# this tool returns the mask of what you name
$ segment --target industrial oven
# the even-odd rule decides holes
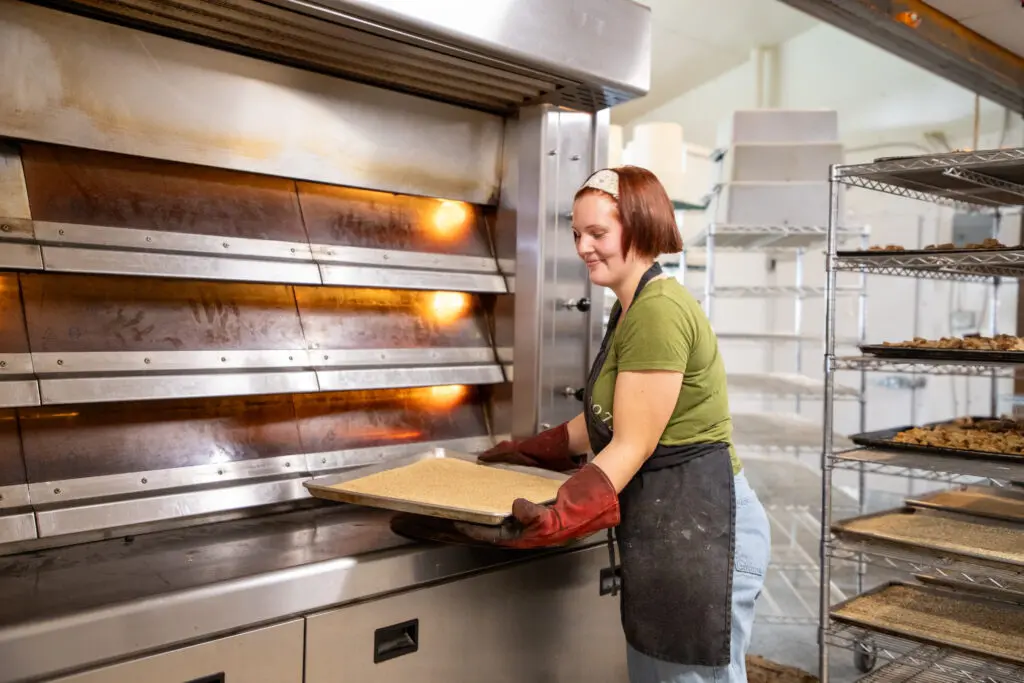
[[[603,293],[591,290],[568,229],[573,191],[605,160],[608,108],[648,90],[650,10],[630,0],[405,2],[400,0],[0,0],[0,681],[295,682],[624,680],[624,650],[615,595],[601,595],[610,556],[602,535],[561,551],[522,553],[417,542],[391,532],[388,513],[313,500],[303,485],[309,479],[439,446],[476,453],[510,434],[527,435],[579,412],[578,394],[603,329]]]

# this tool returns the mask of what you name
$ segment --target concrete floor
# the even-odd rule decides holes
[[[819,553],[821,481],[820,473],[786,454],[742,454],[747,477],[768,511],[772,526],[772,562],[758,606],[758,620],[755,626],[751,652],[782,664],[797,667],[817,676],[818,670],[817,632],[819,593],[818,557]],[[856,568],[850,563],[832,562],[832,604],[856,595]],[[839,683],[854,681],[862,676],[853,665],[853,652],[833,647],[830,651],[830,680]],[[856,501],[838,489],[833,492],[833,515],[837,518],[855,516],[858,512]],[[866,578],[868,587],[883,577],[873,574]]]

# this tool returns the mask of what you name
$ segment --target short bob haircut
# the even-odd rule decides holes
[[[576,193],[574,201],[586,195],[605,195],[616,203],[618,218],[623,228],[621,248],[623,255],[628,255],[633,248],[637,257],[655,259],[663,254],[674,254],[682,251],[683,243],[675,217],[673,206],[664,187],[653,173],[641,167],[628,165],[609,169],[619,176],[619,196],[617,200],[609,194],[601,190],[585,186]]]

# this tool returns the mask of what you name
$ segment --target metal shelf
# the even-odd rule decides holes
[[[964,484],[979,483],[975,480],[979,478],[994,486],[1009,486],[1014,481],[1024,481],[1024,458],[1018,463],[1004,461],[1002,462],[947,456],[930,455],[912,451],[885,450],[866,448],[856,448],[835,453],[830,459],[833,468],[863,470],[868,473],[882,474],[952,484]]]
[[[1024,179],[1020,166],[1024,160],[1024,148],[1017,148],[919,156],[885,160],[863,164],[835,166],[835,180],[843,184],[958,208],[996,208],[1024,206],[1024,186],[1017,182]]]
[[[905,681],[914,683],[936,681],[951,681],[975,683],[1024,683],[1024,667],[990,661],[934,646],[921,644],[914,641],[879,633],[856,626],[832,623],[826,632],[826,644],[853,651],[863,650],[864,644],[868,644],[872,652],[881,660],[889,660],[890,664],[879,669],[860,681]],[[899,665],[903,678],[880,677],[897,673],[888,667]],[[915,671],[940,678],[920,678],[909,674]]]
[[[750,396],[750,395],[769,396],[793,396],[821,398],[824,392],[821,380],[794,373],[736,373],[727,375],[728,387],[731,394]],[[857,399],[861,394],[854,388],[843,386],[835,386],[835,396],[846,399]]]
[[[984,282],[994,277],[1024,278],[1024,249],[1002,249],[952,253],[937,251],[928,253],[914,252],[883,251],[836,257],[835,270],[859,272],[902,277],[912,277],[970,282]]]
[[[827,238],[827,226],[791,226],[787,225],[775,226],[745,225],[713,225],[704,229],[695,236],[687,240],[687,249],[708,247],[709,237],[713,237],[712,245],[713,249],[739,250],[743,251],[799,249],[825,245]],[[839,231],[842,239],[853,239],[865,234],[864,229],[854,228],[844,228]]]
[[[805,298],[810,297],[824,297],[826,293],[826,287],[794,286],[716,286],[712,291],[712,296],[726,298],[762,298],[792,296]],[[836,295],[861,295],[864,290],[859,286],[836,287]]]
[[[1013,377],[1013,370],[1023,365],[1011,363],[984,363],[965,361],[956,362],[915,359],[884,359],[872,356],[853,356],[849,357],[835,357],[834,362],[834,370],[845,370],[899,373],[970,376],[991,378],[994,374],[998,377]]]
[[[1010,565],[989,564],[947,552],[942,553],[941,557],[935,552],[915,549],[909,546],[875,542],[833,541],[828,548],[829,556],[838,560],[855,563],[862,561],[882,568],[895,570],[913,575],[925,575],[940,579],[968,584],[975,588],[1013,592],[1024,592],[1024,572]]]

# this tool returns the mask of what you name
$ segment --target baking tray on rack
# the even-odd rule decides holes
[[[1012,246],[980,248],[976,249],[966,248],[944,249],[914,249],[892,250],[888,249],[876,250],[840,250],[836,252],[837,257],[844,258],[850,257],[855,258],[868,257],[905,256],[941,255],[946,256],[975,255],[990,253],[1002,253],[1016,251],[1024,252],[1024,245],[1014,245]]]
[[[1024,351],[998,351],[971,349],[944,349],[898,346],[887,346],[879,344],[859,346],[860,351],[865,354],[885,359],[985,363],[1020,363],[1024,364]]]
[[[973,593],[993,599],[1010,602],[1024,606],[1024,584],[1019,587],[999,587],[992,585],[962,580],[947,576],[939,576],[924,574],[913,574],[915,579],[924,584],[944,587],[959,592]]]
[[[1024,649],[1020,645],[1024,640],[1024,607],[1012,602],[996,600],[935,585],[918,585],[895,581],[884,584],[833,606],[830,613],[833,620],[854,626],[928,645],[951,649],[969,655],[1024,666]],[[959,626],[960,634],[952,632]]]
[[[510,513],[501,513],[488,510],[425,502],[404,498],[350,491],[336,488],[340,485],[376,474],[395,470],[430,459],[452,459],[471,463],[480,467],[532,475],[561,483],[568,479],[569,475],[538,468],[518,466],[481,464],[477,462],[477,456],[443,448],[431,448],[417,454],[391,459],[384,463],[355,468],[340,474],[320,476],[303,483],[313,497],[331,501],[384,509],[432,517],[492,526],[500,525],[509,518]],[[554,501],[550,499],[532,501],[539,504],[545,504]]]
[[[898,442],[893,440],[896,435],[903,431],[919,427],[926,428],[951,424],[951,419],[922,425],[908,425],[852,435],[848,438],[856,445],[871,448],[912,452],[928,455],[1006,462],[1011,462],[1024,464],[1024,454],[1003,453],[991,451],[967,450]]]
[[[938,491],[905,499],[906,504],[912,507],[947,511],[974,517],[1024,523],[1024,491],[987,486],[968,486],[963,488]]]
[[[832,524],[831,530],[839,540],[896,546],[930,558],[940,563],[946,562],[952,556],[1004,571],[1020,572],[1024,581],[1024,528],[994,520],[983,520],[960,514],[927,511],[907,506],[846,519]]]

